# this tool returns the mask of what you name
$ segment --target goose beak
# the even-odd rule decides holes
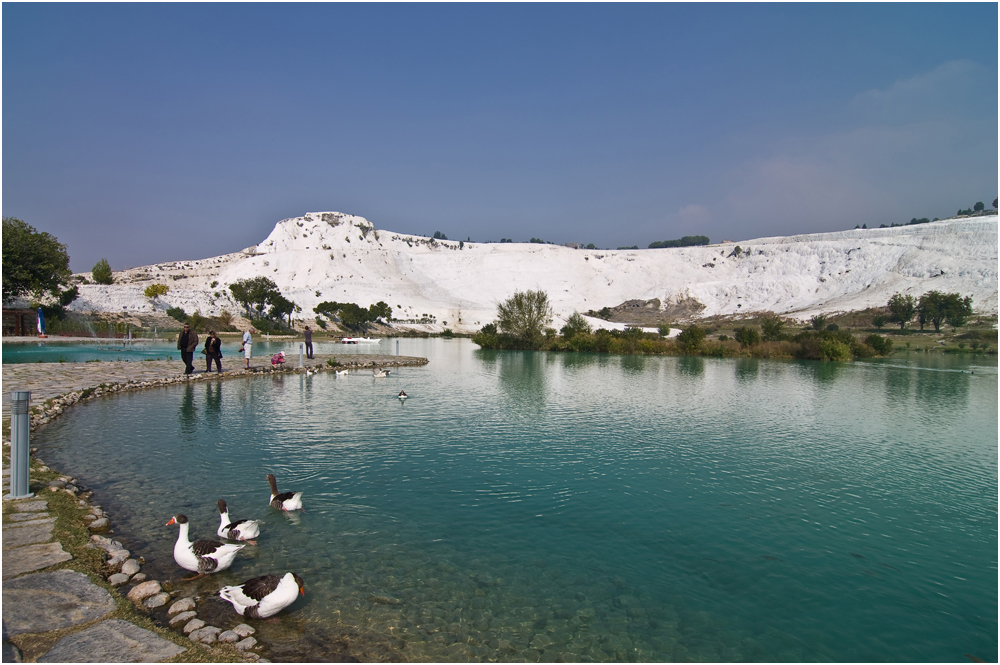
[[[304,596],[305,594],[305,592],[304,587],[301,587],[300,590],[299,589],[301,595]]]
[[[175,518],[172,517],[165,525],[165,526],[169,526],[176,523]]]

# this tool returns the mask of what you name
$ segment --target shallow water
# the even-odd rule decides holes
[[[298,571],[309,593],[285,612],[280,625],[257,625],[275,660],[327,660],[349,655],[365,660],[826,661],[959,661],[967,653],[989,662],[997,659],[997,371],[995,359],[922,355],[848,364],[481,351],[467,340],[401,340],[401,354],[430,357],[430,365],[396,370],[385,380],[363,374],[279,375],[156,389],[89,402],[32,435],[43,459],[80,477],[112,515],[118,537],[150,562],[143,569],[159,579],[178,580],[184,573],[171,562],[175,528],[162,526],[178,511],[191,518],[193,538],[215,537],[218,497],[227,499],[233,517],[264,519],[259,545],[243,550],[231,569],[191,585],[200,595],[266,572]],[[280,490],[303,490],[306,513],[283,515],[268,508],[267,472],[276,473]],[[236,617],[219,600],[217,625]]]

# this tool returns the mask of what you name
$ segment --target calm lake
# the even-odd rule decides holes
[[[266,572],[298,572],[308,592],[286,611],[278,625],[251,620],[275,660],[557,661],[953,661],[998,659],[998,384],[996,356],[904,355],[873,362],[832,363],[482,351],[468,340],[402,339],[399,353],[430,358],[428,366],[400,369],[379,380],[369,374],[259,377],[154,389],[91,401],[32,434],[43,460],[80,478],[111,516],[118,540],[149,561],[142,570],[200,597]],[[258,547],[245,547],[230,570],[195,582],[184,582],[170,552],[178,531],[163,525],[179,511],[191,518],[193,538],[216,538],[218,498],[226,498],[233,518],[263,519]],[[280,490],[304,491],[305,513],[284,515],[269,509],[266,473],[276,474]],[[221,599],[198,606],[201,616],[226,629],[239,620]]]

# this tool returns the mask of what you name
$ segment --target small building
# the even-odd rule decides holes
[[[31,309],[12,309],[2,308],[2,336],[34,336],[38,334],[37,329],[37,310]]]

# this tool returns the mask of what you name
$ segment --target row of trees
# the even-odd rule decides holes
[[[256,314],[256,318],[272,321],[276,319],[280,321],[287,317],[287,325],[291,325],[291,314],[295,312],[302,312],[301,307],[283,296],[275,283],[267,277],[259,276],[254,278],[238,280],[229,286],[233,299],[248,311]]]
[[[392,309],[386,302],[380,301],[366,308],[360,306],[354,303],[341,303],[329,301],[325,301],[314,307],[314,311],[318,316],[324,316],[331,319],[337,318],[346,328],[363,328],[369,323],[391,319]]]
[[[912,295],[894,294],[887,303],[888,316],[878,314],[873,317],[873,324],[879,329],[887,321],[899,324],[901,330],[916,317],[922,331],[926,323],[932,323],[936,332],[940,332],[941,324],[945,323],[955,328],[964,326],[973,314],[972,296],[963,297],[958,293],[944,293],[937,291],[930,291],[915,299]]]

